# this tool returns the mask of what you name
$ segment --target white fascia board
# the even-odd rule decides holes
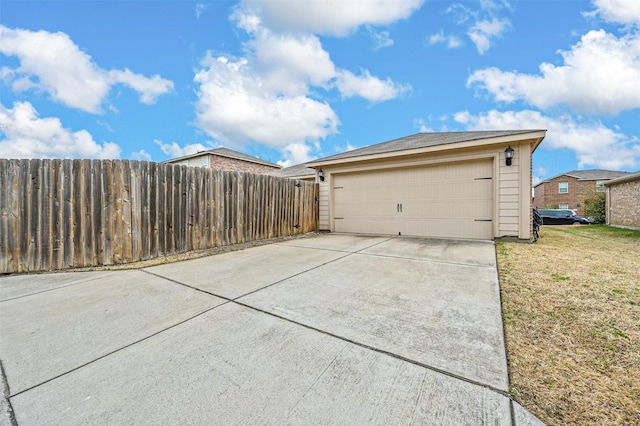
[[[545,130],[533,132],[482,139],[477,139],[466,141],[412,149],[394,151],[382,153],[358,156],[344,158],[326,161],[319,160],[307,163],[307,167],[313,168],[318,167],[355,162],[384,159],[420,154],[445,151],[449,150],[500,144],[521,142],[527,140],[533,140],[534,144],[532,149],[532,153],[542,141],[546,134]]]

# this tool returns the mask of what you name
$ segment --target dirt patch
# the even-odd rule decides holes
[[[511,393],[515,399],[549,425],[566,424],[614,424],[619,425],[640,424],[640,254],[640,232],[600,226],[548,226],[541,229],[540,240],[535,244],[497,242],[497,250],[507,350],[510,373]]]

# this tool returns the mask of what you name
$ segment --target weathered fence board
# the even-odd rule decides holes
[[[120,160],[0,160],[0,273],[24,272],[127,263],[194,250],[316,231],[318,214],[318,189],[316,184],[269,176],[176,165]]]

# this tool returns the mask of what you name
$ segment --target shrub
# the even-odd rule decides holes
[[[604,223],[605,221],[606,208],[605,193],[603,192],[598,192],[594,189],[590,189],[585,193],[584,210],[585,212],[584,217],[593,219],[597,223]]]

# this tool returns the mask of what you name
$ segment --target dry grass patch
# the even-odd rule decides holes
[[[515,399],[549,425],[564,424],[640,424],[640,232],[600,226],[548,226],[541,229],[540,240],[535,244],[498,242],[497,249],[507,349],[510,372],[511,392]]]

